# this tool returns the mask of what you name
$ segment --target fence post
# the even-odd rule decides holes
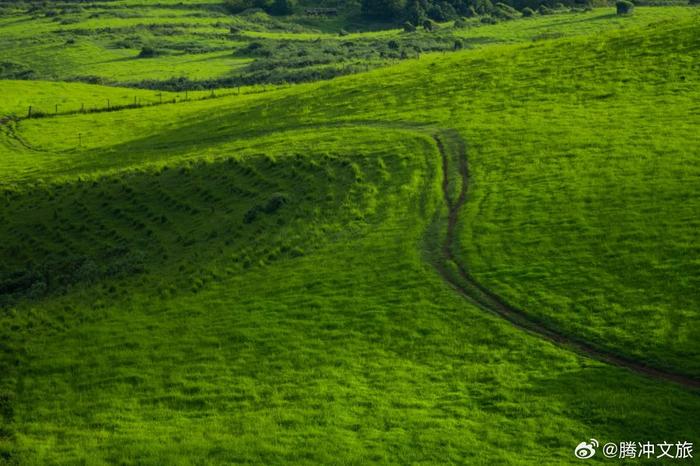
[[[78,133],[79,145],[80,146],[82,146],[82,142],[81,133]]]
[[[59,113],[58,112],[58,104],[55,104],[55,114]]]
[[[81,103],[81,113],[84,113],[84,103]]]
[[[110,99],[107,99],[107,108],[109,111],[110,107]]]
[[[27,118],[31,118],[32,112],[32,106],[30,105],[28,109],[28,113]]]

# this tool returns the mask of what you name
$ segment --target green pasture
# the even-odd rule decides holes
[[[632,17],[616,18],[607,9],[463,29],[456,33],[490,45],[451,53],[427,53],[370,72],[261,92],[107,112],[4,121],[0,129],[0,375],[0,458],[10,464],[579,464],[572,451],[580,441],[698,442],[700,403],[697,391],[600,362],[517,328],[459,295],[438,273],[447,223],[443,184],[455,195],[459,141],[466,145],[469,174],[467,200],[457,223],[458,260],[477,280],[541,325],[599,348],[669,372],[700,378],[699,279],[700,86],[700,29],[697,8],[638,8]],[[49,102],[52,95],[69,94],[62,105],[132,96],[136,90],[67,83],[1,81],[19,96],[0,103],[2,113],[18,113],[28,101]],[[446,155],[439,152],[435,137],[444,138]],[[612,462],[598,455],[590,463]]]

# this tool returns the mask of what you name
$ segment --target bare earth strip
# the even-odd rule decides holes
[[[560,346],[570,349],[597,360],[627,369],[651,378],[673,382],[685,387],[695,389],[700,388],[700,380],[682,374],[666,371],[626,357],[599,348],[584,340],[557,332],[534,319],[521,310],[507,303],[500,297],[482,285],[469,273],[464,265],[458,261],[454,252],[456,241],[456,229],[459,219],[459,212],[467,201],[469,178],[466,144],[455,130],[442,130],[432,135],[441,155],[443,172],[442,189],[448,212],[446,237],[442,245],[442,261],[434,264],[441,276],[454,288],[470,302],[507,320],[518,328],[540,336]],[[450,157],[446,142],[458,149],[452,160],[459,159],[458,169],[461,186],[458,196],[454,200],[450,194]],[[456,272],[450,270],[451,263]]]

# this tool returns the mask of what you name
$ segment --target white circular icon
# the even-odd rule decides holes
[[[590,443],[584,442],[579,443],[576,448],[574,452],[576,457],[580,459],[588,459],[594,456],[596,452],[596,448],[599,446],[599,442],[595,439],[590,439]]]

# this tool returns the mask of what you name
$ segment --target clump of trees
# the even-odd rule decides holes
[[[499,2],[495,0],[361,0],[362,12],[366,17],[394,21],[405,21],[416,27],[423,25],[426,19],[436,22],[442,22],[461,18],[484,17],[483,22],[489,23],[509,20],[522,16],[533,16],[537,10],[543,15],[552,14],[567,8],[578,9],[585,9],[589,4],[590,0],[565,0],[556,4],[551,0],[503,0]],[[690,0],[699,2],[700,0]]]
[[[361,11],[364,17],[386,20],[392,20],[400,18],[401,14],[405,9],[406,5],[404,0],[363,0],[361,4]]]
[[[252,9],[260,9],[272,15],[288,15],[293,13],[295,4],[294,5],[294,0],[224,0],[224,7],[229,13],[236,14]]]

